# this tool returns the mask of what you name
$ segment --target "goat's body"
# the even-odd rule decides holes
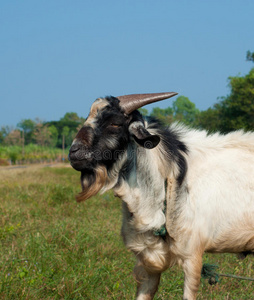
[[[136,157],[123,182],[116,186],[115,191],[124,200],[123,211],[123,226],[122,233],[126,246],[134,252],[138,259],[136,279],[144,283],[139,286],[138,299],[150,299],[156,289],[151,282],[150,274],[156,277],[152,282],[158,282],[158,275],[170,266],[177,262],[182,265],[186,274],[184,299],[194,299],[199,284],[202,262],[202,256],[204,252],[226,252],[237,253],[247,251],[254,252],[254,167],[254,134],[246,134],[238,132],[223,136],[218,134],[207,136],[205,132],[193,131],[173,127],[188,149],[188,153],[184,155],[188,169],[181,185],[177,185],[174,172],[177,173],[177,166],[172,166],[173,162],[165,162],[163,156],[164,150],[159,147],[152,150],[134,151]],[[165,240],[153,234],[153,230],[160,228],[165,222],[169,236]],[[167,201],[166,220],[163,210],[165,198]],[[166,180],[168,183],[167,192],[165,184]],[[147,281],[141,280],[145,276]]]
[[[85,200],[99,192],[104,192],[109,189],[113,189],[123,202],[123,218],[122,235],[127,248],[134,252],[137,258],[137,263],[134,271],[138,283],[137,300],[152,299],[158,287],[161,273],[169,267],[177,263],[181,264],[185,273],[184,288],[184,299],[195,300],[200,281],[203,252],[254,253],[254,133],[245,133],[239,131],[225,135],[215,134],[209,135],[204,131],[197,131],[175,125],[165,129],[158,123],[145,121],[138,111],[129,110],[127,103],[113,97],[108,97],[94,101],[87,121],[74,139],[69,155],[72,166],[81,173],[82,192],[77,196],[78,201]],[[141,98],[145,99],[148,96],[135,95],[132,105],[138,108]],[[154,234],[166,225],[167,235],[163,237]]]

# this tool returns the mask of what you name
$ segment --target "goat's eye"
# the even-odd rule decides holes
[[[122,126],[121,124],[110,123],[110,127],[118,128]]]

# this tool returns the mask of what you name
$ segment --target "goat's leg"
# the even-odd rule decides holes
[[[137,263],[134,269],[135,278],[137,282],[137,287],[136,300],[152,300],[154,296],[157,291],[159,285],[161,273],[151,273],[147,272],[143,265],[141,263]]]
[[[183,264],[184,275],[184,294],[183,299],[186,300],[195,300],[198,290],[200,283],[202,264],[202,255],[200,255],[196,254],[196,255],[185,260]]]

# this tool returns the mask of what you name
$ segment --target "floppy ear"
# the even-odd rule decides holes
[[[145,128],[142,122],[138,121],[137,122],[133,122],[129,127],[129,131],[133,136],[136,142],[141,146],[148,149],[151,149],[155,147],[159,144],[160,140],[160,137],[157,135],[151,135]]]

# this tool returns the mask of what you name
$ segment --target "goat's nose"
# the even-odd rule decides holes
[[[74,144],[73,144],[69,150],[68,160],[70,161],[74,161],[79,159],[79,157],[78,157],[80,153],[81,147],[82,149],[82,144],[76,143]]]
[[[70,149],[69,151],[70,153],[74,153],[78,151],[80,149],[81,145],[79,144],[73,144]]]

